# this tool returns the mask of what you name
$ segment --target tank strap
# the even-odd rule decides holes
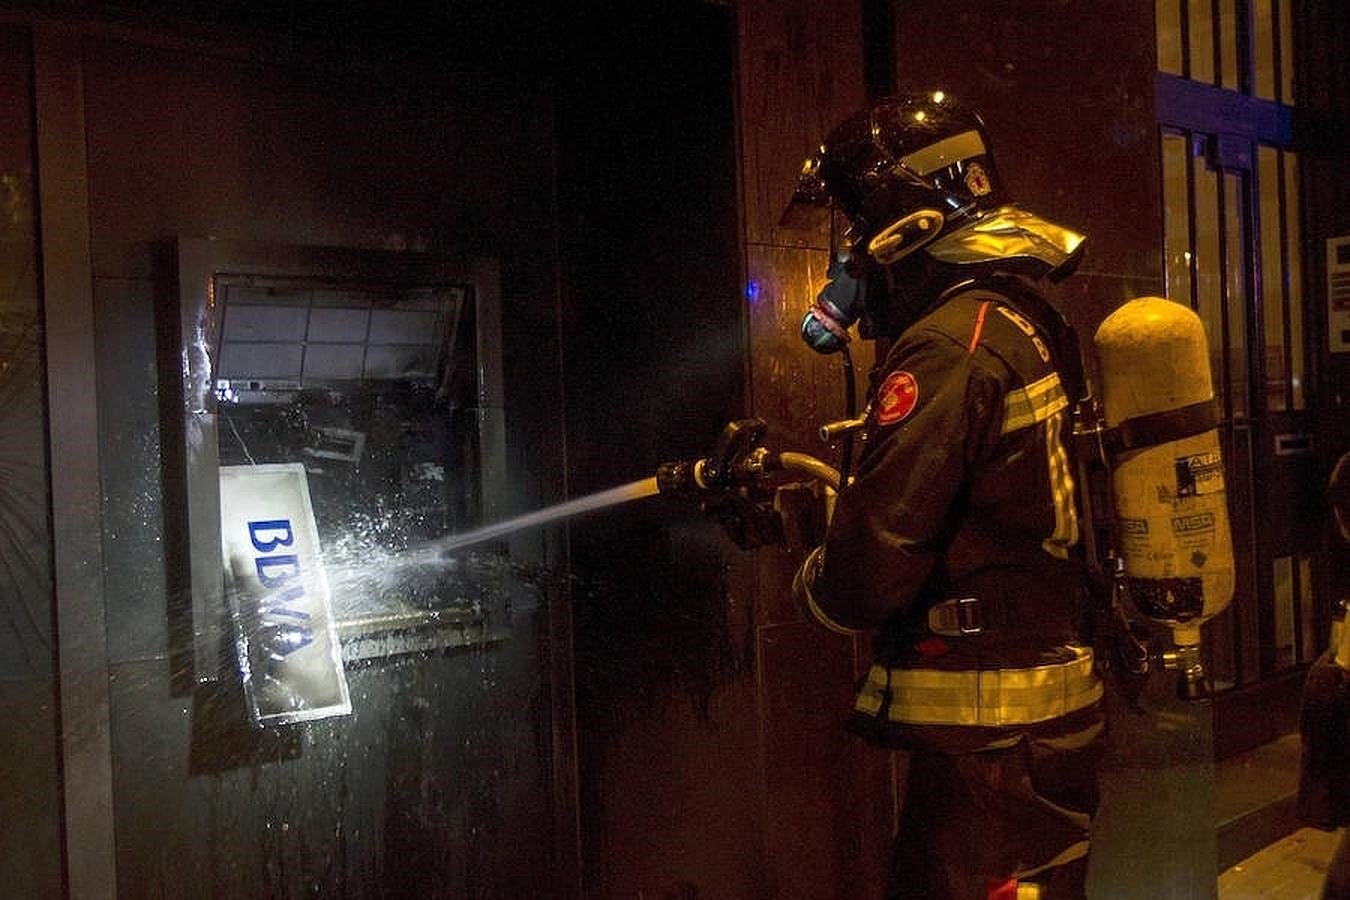
[[[1161,444],[1204,433],[1217,427],[1221,421],[1221,414],[1217,400],[1212,397],[1206,400],[1180,407],[1124,420],[1113,427],[1105,430],[1103,440],[1106,451],[1112,456],[1127,451]]]
[[[1074,660],[1036,667],[984,670],[891,669],[874,663],[855,702],[855,710],[873,716],[884,716],[893,723],[921,725],[997,726],[1026,725],[1058,718],[1101,701],[1104,686],[1094,672],[1092,650],[1073,645]]]

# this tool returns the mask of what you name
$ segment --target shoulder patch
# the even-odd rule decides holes
[[[894,424],[903,420],[911,414],[917,404],[919,393],[919,387],[916,379],[911,373],[902,370],[893,373],[886,378],[878,391],[876,399],[877,425],[884,426]]]

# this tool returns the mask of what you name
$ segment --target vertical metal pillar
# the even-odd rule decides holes
[[[101,536],[101,495],[94,319],[80,33],[57,26],[37,25],[33,31],[34,86],[37,117],[37,154],[43,301],[45,318],[54,575],[58,653],[63,804],[63,841],[67,896],[79,900],[116,897],[109,695]]]

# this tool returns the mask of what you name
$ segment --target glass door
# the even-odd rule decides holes
[[[1238,580],[1231,608],[1210,624],[1208,667],[1220,692],[1276,682],[1312,660],[1326,643],[1328,614],[1313,591],[1318,540],[1311,404],[1313,354],[1306,350],[1298,154],[1290,127],[1294,92],[1293,8],[1290,0],[1158,0],[1158,119],[1163,182],[1165,275],[1169,297],[1195,309],[1207,327],[1215,383],[1224,415],[1222,428]],[[1252,734],[1258,742],[1274,735]]]

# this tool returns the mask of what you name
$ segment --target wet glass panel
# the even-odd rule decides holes
[[[45,383],[32,146],[34,140],[30,49],[26,30],[0,26],[0,109],[8,110],[0,138],[0,721],[0,760],[5,788],[0,794],[0,893],[7,897],[54,898],[61,897],[60,797],[58,775],[49,507],[49,473],[47,465]]]
[[[1272,0],[1254,0],[1252,5],[1254,70],[1253,95],[1261,99],[1276,100],[1275,39],[1272,5]]]
[[[44,386],[42,355],[43,326],[39,294],[33,168],[27,144],[33,137],[26,118],[7,116],[8,124],[0,135],[0,436],[0,592],[0,606],[4,619],[0,632],[0,678],[49,677],[53,654],[49,562]],[[28,109],[25,89],[0,79],[0,93],[6,109]],[[16,50],[3,42],[8,33],[0,28],[0,54]],[[11,69],[10,60],[0,55],[0,66]]]
[[[1179,76],[1183,74],[1183,56],[1181,40],[1181,0],[1156,0],[1156,35],[1158,62],[1158,70],[1165,73]]]
[[[1280,81],[1281,85],[1280,99],[1283,104],[1295,106],[1294,80],[1295,64],[1293,30],[1294,26],[1292,0],[1279,0]]]
[[[1272,574],[1274,609],[1274,631],[1273,640],[1276,669],[1285,669],[1295,664],[1294,572],[1293,557],[1287,556],[1274,558],[1272,565]]]
[[[1298,574],[1299,620],[1301,624],[1300,649],[1300,662],[1307,663],[1312,662],[1321,651],[1324,645],[1323,637],[1317,634],[1312,575],[1312,557],[1308,554],[1300,554],[1297,559]]]
[[[1283,151],[1281,155],[1285,186],[1284,193],[1285,229],[1289,327],[1288,333],[1292,399],[1293,409],[1306,409],[1306,397],[1305,393],[1307,356],[1305,348],[1302,295],[1302,247],[1299,206],[1298,160],[1294,153]]]
[[[1214,37],[1213,7],[1211,0],[1193,0],[1187,4],[1189,31],[1189,77],[1193,80],[1208,84],[1214,84],[1216,75]]]
[[[1220,44],[1219,50],[1220,60],[1220,86],[1229,90],[1241,90],[1241,74],[1239,70],[1238,36],[1240,33],[1237,6],[1237,0],[1220,0],[1219,24]]]
[[[1224,347],[1223,310],[1222,294],[1224,274],[1221,264],[1220,249],[1221,244],[1218,188],[1218,174],[1209,168],[1204,158],[1198,156],[1193,159],[1194,209],[1194,261],[1196,284],[1195,308],[1204,326],[1210,353],[1212,379],[1218,393],[1222,384]]]
[[[1162,136],[1162,158],[1164,213],[1164,254],[1167,297],[1190,306],[1191,292],[1191,254],[1189,230],[1188,141],[1184,134],[1165,132]]]
[[[1271,411],[1282,411],[1288,408],[1285,363],[1284,290],[1281,227],[1280,179],[1278,151],[1268,146],[1260,146],[1257,153],[1257,166],[1259,190],[1259,234],[1261,282],[1260,301],[1264,331],[1265,388],[1267,408]]]
[[[1243,176],[1239,174],[1225,174],[1223,179],[1226,257],[1225,264],[1227,323],[1226,341],[1228,392],[1230,414],[1235,417],[1248,414],[1248,391],[1250,362],[1246,337],[1247,322],[1246,238],[1243,211]]]

